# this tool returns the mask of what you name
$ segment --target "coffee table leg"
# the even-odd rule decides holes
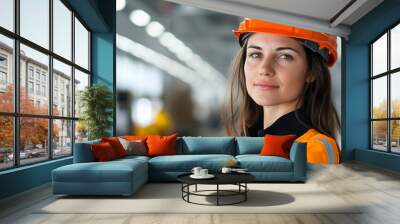
[[[197,193],[197,184],[195,184],[195,190]]]
[[[219,206],[219,184],[217,184],[217,206]]]
[[[247,185],[247,181],[245,184],[245,190],[244,188],[245,192],[245,201],[247,201],[247,191],[248,193]]]
[[[189,198],[190,194],[190,184],[188,184],[188,190],[187,188],[188,192],[187,197],[187,201],[190,202]]]

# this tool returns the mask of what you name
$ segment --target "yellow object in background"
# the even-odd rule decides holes
[[[135,126],[134,131],[135,135],[162,135],[169,134],[171,130],[172,124],[171,120],[167,113],[163,110],[160,110],[154,117],[153,121],[147,126],[145,127]]]

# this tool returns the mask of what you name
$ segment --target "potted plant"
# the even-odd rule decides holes
[[[100,84],[96,84],[87,87],[79,94],[80,98],[79,105],[81,109],[81,117],[83,121],[87,128],[89,141],[91,140],[107,136],[109,136],[109,132],[107,130],[111,128],[112,123],[113,107],[113,97],[112,93],[109,88],[104,85]]]

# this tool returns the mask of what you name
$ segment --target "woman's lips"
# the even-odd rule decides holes
[[[268,83],[265,83],[261,82],[259,83],[255,83],[254,86],[261,89],[266,90],[279,88],[279,86]]]

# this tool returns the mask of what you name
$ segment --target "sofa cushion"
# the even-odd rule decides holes
[[[238,161],[241,168],[247,168],[249,172],[292,172],[293,170],[293,165],[292,161],[289,160],[282,157],[274,156],[270,156],[250,155],[239,155],[235,157]]]
[[[104,137],[100,140],[103,142],[107,142],[111,144],[112,148],[113,148],[115,153],[118,158],[122,158],[122,157],[126,156],[126,152],[124,148],[120,142],[118,138],[119,137]]]
[[[97,161],[101,161],[99,162],[105,161],[109,161],[118,158],[115,152],[110,143],[106,142],[104,142],[97,144],[93,144],[91,145],[91,149]]]
[[[290,149],[295,139],[297,138],[296,135],[291,135],[293,134],[287,135],[274,135],[267,134],[264,138],[264,144],[262,149],[260,153],[260,155],[265,156],[278,156],[283,157],[287,159],[289,159]]]
[[[149,170],[154,172],[155,171],[159,171],[168,172],[172,171],[177,172],[191,172],[192,167],[202,167],[208,169],[213,172],[219,171],[227,162],[227,161],[231,159],[236,159],[230,155],[222,155],[210,154],[208,155],[186,155],[164,156],[154,157],[149,160]]]
[[[258,154],[260,153],[263,146],[263,137],[236,137],[237,144],[236,155],[251,154]]]
[[[149,162],[147,161],[151,158],[150,157],[144,156],[132,155],[128,155],[130,156],[126,156],[126,157],[115,160],[112,161],[115,162],[128,162],[128,163],[132,161],[139,160],[137,161]]]
[[[138,155],[143,156],[147,155],[147,150],[145,142],[142,140],[127,140],[123,138],[119,137],[118,139],[124,148],[126,152],[126,155]]]
[[[94,162],[96,161],[96,157],[95,159],[93,152],[91,150],[91,145],[94,144],[98,144],[102,141],[99,139],[96,140],[84,142],[75,143],[74,147],[73,160],[74,163]]]
[[[183,137],[178,144],[178,150],[177,154],[193,155],[206,154],[218,154],[235,155],[235,143],[233,137]]]
[[[134,172],[141,172],[148,169],[143,168],[148,165],[144,161],[131,159],[129,162],[125,160],[118,160],[105,162],[85,163],[80,163],[72,164],[60,167],[52,171],[53,181],[64,182],[127,182],[132,181],[132,177]]]
[[[173,134],[169,136],[148,136],[146,142],[147,142],[148,152],[148,156],[155,157],[153,156],[171,155],[175,155],[176,153],[176,144],[177,134]]]

